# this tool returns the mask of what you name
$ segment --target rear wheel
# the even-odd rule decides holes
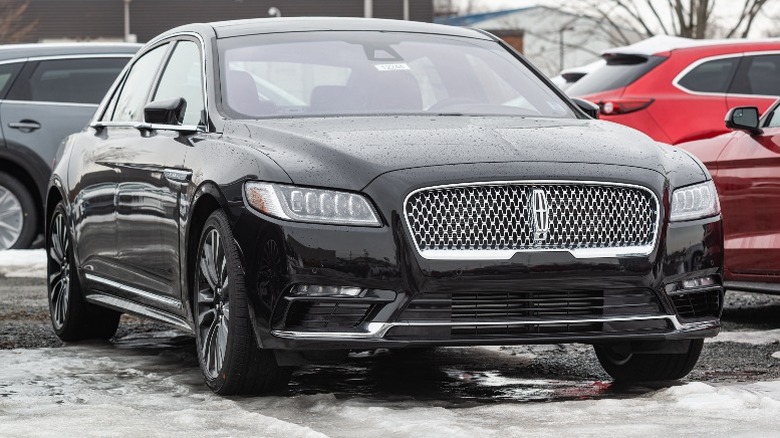
[[[200,365],[207,384],[215,393],[223,395],[244,394],[256,394],[274,391],[286,387],[293,369],[278,365],[273,351],[261,349],[257,346],[250,318],[243,274],[240,268],[238,253],[226,215],[218,210],[210,216],[205,224],[199,241],[193,283],[195,289],[193,303],[196,326],[197,349]]]
[[[614,345],[607,344],[594,346],[597,357],[604,370],[613,377],[616,382],[623,382],[627,383],[676,380],[685,377],[692,370],[699,358],[703,345],[703,339],[690,340],[686,351],[679,353],[644,353],[640,354],[622,351]]]
[[[32,194],[17,179],[6,173],[0,171],[0,250],[7,249],[21,249],[28,248],[35,237],[38,220],[38,214]]]
[[[67,223],[64,206],[61,202],[56,207],[49,226],[46,244],[47,256],[47,277],[50,314],[54,331],[62,341],[76,341],[86,339],[110,339],[116,332],[121,314],[115,311],[90,304],[84,300],[74,261],[70,232]]]

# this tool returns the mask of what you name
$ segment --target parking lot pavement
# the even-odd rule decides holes
[[[355,352],[342,364],[304,367],[297,371],[287,392],[264,398],[222,398],[212,395],[201,381],[192,338],[167,326],[124,315],[119,332],[111,342],[62,345],[51,332],[42,278],[0,278],[0,436],[39,435],[105,435],[106,430],[117,436],[161,434],[181,437],[208,430],[220,435],[287,436],[515,436],[541,436],[559,432],[583,436],[626,433],[636,436],[677,435],[680,426],[690,433],[705,433],[709,436],[764,435],[773,430],[780,407],[780,297],[751,294],[727,294],[723,335],[707,342],[697,367],[681,384],[666,387],[615,387],[600,368],[590,347],[582,345],[554,345],[481,348],[445,348],[419,354],[395,354],[385,351]]]

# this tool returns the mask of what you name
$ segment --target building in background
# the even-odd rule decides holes
[[[620,40],[624,38],[633,43],[644,38],[640,35],[627,29],[621,30],[620,38],[613,34],[612,26],[606,26],[598,19],[593,17],[568,13],[554,8],[543,6],[533,6],[525,8],[461,16],[436,18],[437,23],[478,28],[486,30],[502,38],[519,50],[533,63],[547,75],[554,76],[563,69],[589,64],[599,59],[602,52],[613,47],[626,45]]]
[[[96,41],[121,41],[125,39],[125,4],[127,3],[130,39],[139,42],[145,42],[165,30],[188,23],[267,17],[277,12],[282,16],[332,16],[365,17],[368,4],[371,16],[378,18],[403,19],[407,3],[409,20],[433,22],[433,0],[204,0],[18,0],[19,4],[27,5],[21,20],[35,24],[21,42]]]

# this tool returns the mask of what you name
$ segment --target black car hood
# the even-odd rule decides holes
[[[295,184],[359,190],[384,173],[402,169],[470,163],[515,162],[590,163],[644,168],[666,174],[672,161],[664,158],[670,152],[639,132],[613,123],[590,120],[525,119],[512,117],[422,116],[400,116],[396,117],[342,117],[279,119],[228,122],[223,132],[227,136],[242,138],[242,143],[252,145],[276,162]]]

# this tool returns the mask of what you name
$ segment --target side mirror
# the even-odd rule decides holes
[[[763,132],[759,125],[759,110],[755,107],[735,107],[728,111],[725,121],[726,127],[733,130],[740,130],[745,131],[753,135],[758,135]]]
[[[572,101],[586,114],[590,117],[594,119],[598,119],[600,111],[599,106],[589,101],[583,99],[577,98],[572,98]]]
[[[144,118],[145,122],[151,124],[174,125],[182,125],[187,105],[185,98],[174,98],[150,102],[144,108]]]

